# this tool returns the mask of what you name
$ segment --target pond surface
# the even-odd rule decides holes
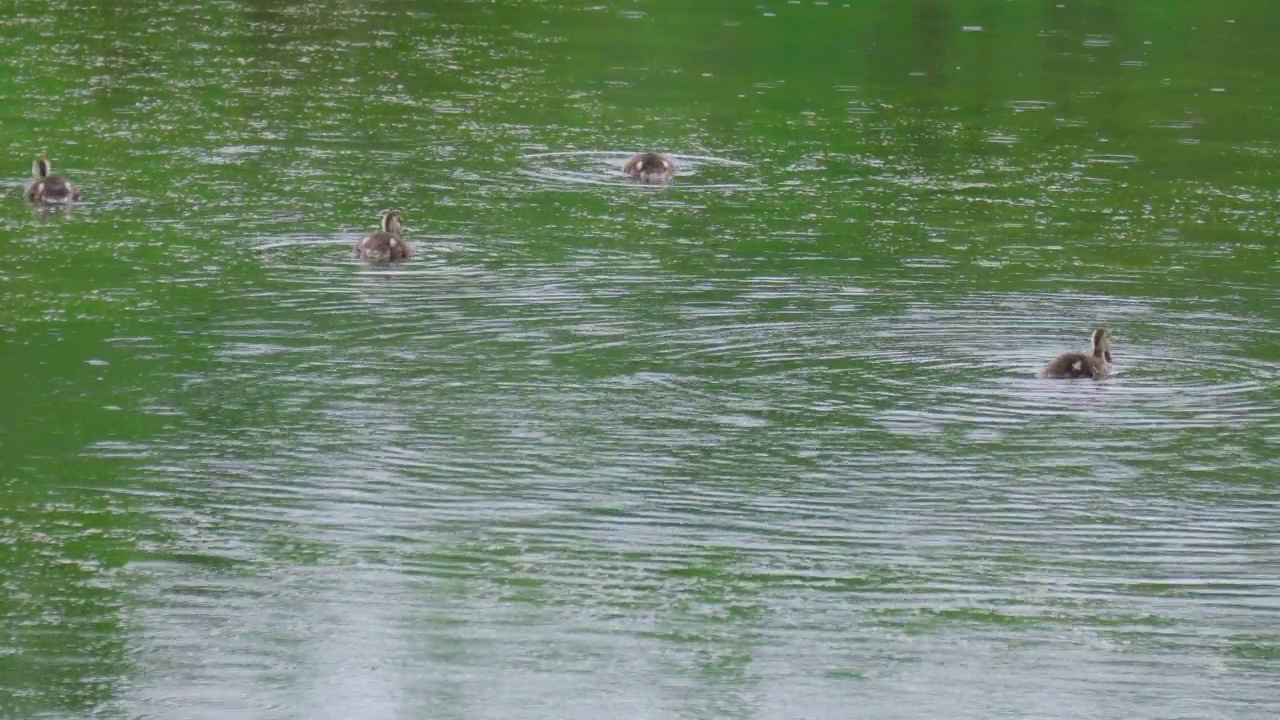
[[[577,718],[881,718],[1280,718],[1280,178],[1280,5],[1255,2],[687,2],[192,2],[107,0],[86,11],[68,2],[14,6],[0,23],[6,192],[0,227],[0,718],[198,719]],[[403,208],[418,256],[391,268],[360,264],[349,249],[388,207]],[[1104,382],[1034,380],[1055,353],[1083,349],[1097,324],[1114,335],[1115,374]],[[20,199],[30,161],[41,149],[86,192],[71,212],[36,214]],[[681,170],[670,188],[638,187],[619,172],[631,152],[668,150]]]

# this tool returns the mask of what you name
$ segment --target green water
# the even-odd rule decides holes
[[[1280,294],[1279,290],[1280,6],[1261,2],[687,2],[138,2],[11,4],[0,23],[1,140],[10,174],[0,227],[0,718],[753,718],[1274,718],[1280,715]],[[1040,366],[1105,322],[1114,334],[1116,373],[1103,383],[1034,381]],[[349,248],[386,207],[403,207],[419,256],[390,270],[356,263]],[[21,199],[28,165],[41,149],[85,191],[71,212],[35,213]],[[640,148],[672,152],[681,172],[669,189],[638,188],[618,170]]]

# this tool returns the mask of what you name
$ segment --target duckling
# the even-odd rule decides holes
[[[33,163],[32,167],[33,179],[26,191],[26,197],[29,202],[37,204],[54,205],[65,205],[80,199],[80,190],[75,184],[60,176],[50,174],[51,167],[46,154],[41,153]]]
[[[381,216],[381,229],[364,237],[356,243],[354,249],[357,255],[366,260],[382,263],[396,261],[409,257],[414,251],[402,235],[403,225],[400,210],[388,210]]]
[[[675,164],[665,155],[653,152],[642,152],[636,154],[627,161],[623,168],[623,172],[628,175],[637,178],[640,182],[648,184],[662,184],[670,181],[675,172]]]
[[[1038,377],[1057,379],[1090,378],[1097,380],[1105,378],[1108,373],[1108,365],[1112,362],[1111,347],[1106,328],[1098,327],[1091,335],[1091,353],[1063,353],[1048,364]]]

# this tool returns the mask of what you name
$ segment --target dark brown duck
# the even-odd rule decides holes
[[[623,167],[623,173],[638,179],[641,183],[652,184],[661,184],[670,181],[675,172],[675,165],[667,156],[653,152],[641,152],[631,157]]]
[[[403,227],[401,215],[398,210],[389,210],[382,214],[380,230],[367,235],[357,242],[354,248],[357,255],[366,260],[373,262],[394,262],[408,257],[413,254],[413,249],[403,236]]]
[[[1093,331],[1091,338],[1091,353],[1063,353],[1050,362],[1039,375],[1040,378],[1061,379],[1090,378],[1096,380],[1104,378],[1108,375],[1108,366],[1112,361],[1110,341],[1106,329],[1101,326]]]
[[[68,204],[80,200],[80,190],[75,184],[63,177],[51,174],[51,166],[46,155],[42,153],[33,163],[32,168],[33,180],[27,187],[26,196],[27,200],[33,204],[56,205]]]

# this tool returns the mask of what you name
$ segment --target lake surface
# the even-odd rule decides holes
[[[6,192],[0,227],[0,718],[296,719],[478,718],[878,718],[1266,719],[1280,718],[1280,44],[1280,5],[1257,2],[687,2],[106,2],[84,11],[71,2],[13,5],[0,23]],[[389,269],[357,263],[349,248],[390,206],[404,209],[417,257]],[[1055,353],[1083,349],[1097,324],[1111,328],[1117,365],[1105,382],[1034,380]],[[41,149],[86,192],[71,212],[35,213],[21,200],[28,164]],[[638,187],[619,172],[631,152],[668,150],[681,171],[669,188]]]

